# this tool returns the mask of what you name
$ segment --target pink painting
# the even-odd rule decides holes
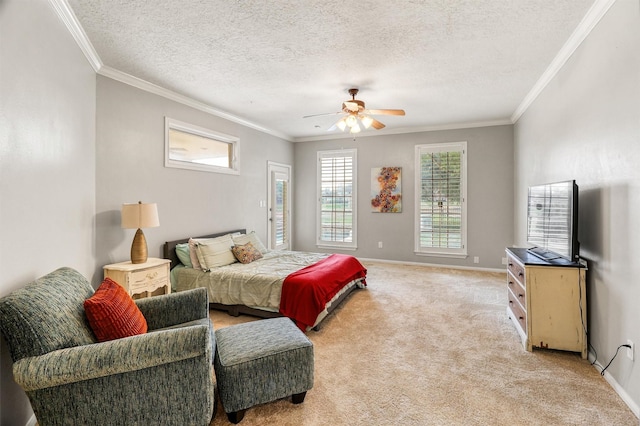
[[[402,211],[401,178],[401,167],[382,167],[378,168],[372,168],[371,173],[371,206],[373,212],[390,213],[398,213]]]

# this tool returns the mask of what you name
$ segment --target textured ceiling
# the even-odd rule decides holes
[[[312,0],[254,1],[244,0],[67,0],[103,65],[188,97],[282,135],[294,141],[327,135],[327,130],[336,120],[335,116],[302,119],[304,115],[339,111],[350,87],[360,88],[358,97],[371,109],[402,108],[407,112],[405,117],[377,116],[388,127],[381,132],[403,131],[479,123],[507,122],[567,41],[592,6],[594,0],[445,0],[415,1],[363,0],[358,1]]]

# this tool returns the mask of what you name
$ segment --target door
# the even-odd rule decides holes
[[[270,249],[279,250],[291,250],[291,205],[290,201],[291,197],[291,166],[270,162],[268,164],[269,195],[268,200],[268,245]]]

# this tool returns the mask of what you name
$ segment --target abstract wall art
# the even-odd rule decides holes
[[[371,204],[372,212],[389,213],[398,213],[402,212],[401,175],[401,167],[380,167],[371,169]]]

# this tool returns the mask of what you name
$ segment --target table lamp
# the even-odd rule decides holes
[[[127,229],[137,229],[131,248],[131,261],[133,264],[146,263],[148,253],[146,240],[141,228],[159,227],[159,221],[156,203],[151,203],[143,204],[141,201],[136,204],[122,204],[122,228]]]

